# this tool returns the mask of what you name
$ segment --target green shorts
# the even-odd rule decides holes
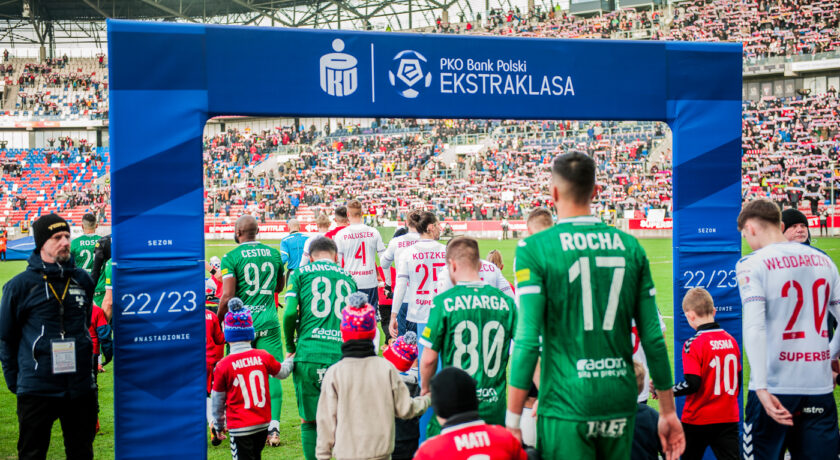
[[[314,422],[316,418],[317,407],[321,390],[321,384],[326,371],[332,364],[304,362],[295,362],[295,366],[293,372],[293,379],[296,397],[300,418],[308,422]]]
[[[577,458],[584,459],[624,460],[630,459],[634,432],[635,414],[631,416],[609,420],[591,421],[574,421],[557,419],[540,415],[537,419],[537,437],[538,449],[542,454],[544,460]]]
[[[274,357],[277,361],[282,363],[284,359],[283,344],[280,327],[255,332],[255,338],[251,343],[253,348],[265,350]]]

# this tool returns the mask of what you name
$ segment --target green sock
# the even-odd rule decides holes
[[[305,460],[316,460],[315,452],[317,435],[316,423],[312,422],[302,422],[300,427],[301,433],[301,438],[304,456]]]

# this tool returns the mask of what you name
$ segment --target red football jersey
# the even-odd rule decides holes
[[[96,329],[101,326],[109,324],[103,310],[99,307],[92,304],[92,316],[90,324],[89,331],[91,337],[93,349],[93,354],[99,354],[100,352],[98,334]]]
[[[208,368],[212,367],[223,357],[225,340],[219,321],[215,313],[209,310],[205,310],[206,338],[206,360]]]
[[[480,419],[445,428],[441,431],[440,435],[430,438],[423,443],[415,454],[414,460],[426,460],[441,459],[456,460],[460,459],[505,460],[527,460],[527,455],[520,443],[511,433],[501,426],[489,425]]]
[[[259,349],[253,349],[228,355],[217,364],[214,372],[213,391],[226,393],[226,416],[228,429],[245,428],[260,425],[267,425],[271,419],[271,406],[268,385],[269,375],[275,375],[280,371],[281,365],[266,351]]]
[[[684,374],[692,374],[701,377],[701,390],[687,396],[681,419],[685,423],[701,425],[719,423],[739,422],[739,408],[738,404],[741,364],[741,358],[739,346],[735,339],[722,328],[700,329],[694,337],[685,342],[682,353]]]

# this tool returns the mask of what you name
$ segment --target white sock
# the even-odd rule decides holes
[[[275,430],[279,431],[279,421],[275,420],[271,420],[269,426],[269,431]]]

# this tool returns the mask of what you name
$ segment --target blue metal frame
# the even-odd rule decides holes
[[[693,334],[678,308],[688,284],[703,284],[724,308],[717,318],[736,338],[740,337],[740,309],[733,268],[740,255],[740,236],[734,225],[741,203],[741,45],[729,44],[540,39],[260,28],[109,21],[110,117],[115,315],[115,422],[117,458],[206,458],[204,334],[203,312],[190,299],[202,294],[204,247],[201,141],[205,121],[216,115],[285,116],[421,117],[425,118],[653,120],[667,122],[673,131],[674,195],[674,286],[675,348]],[[681,354],[676,352],[676,367],[681,370]]]

